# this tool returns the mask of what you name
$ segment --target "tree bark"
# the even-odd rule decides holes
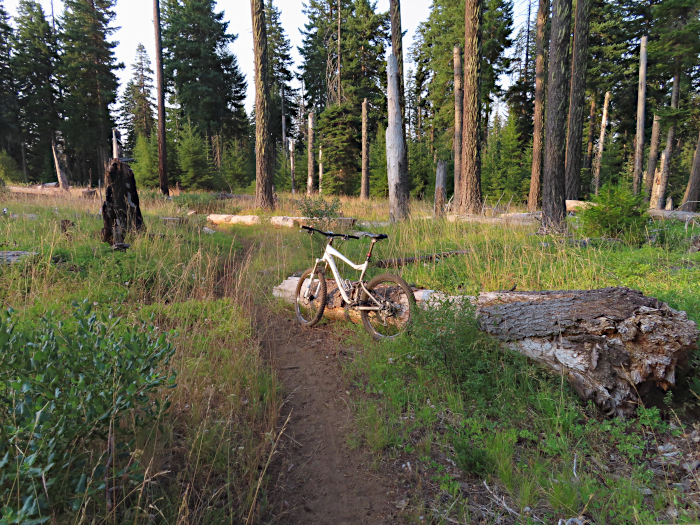
[[[675,384],[675,371],[677,364],[685,364],[687,353],[695,348],[699,335],[697,326],[685,313],[672,310],[668,305],[634,290],[623,288],[606,288],[601,290],[487,293],[480,294],[477,303],[477,318],[482,329],[509,344],[511,348],[560,373],[564,373],[582,398],[593,401],[611,415],[630,416],[639,404],[638,392],[643,395],[653,385],[667,388]]]
[[[403,62],[401,13],[400,4],[400,0],[390,0],[391,35],[392,41],[392,51],[397,60],[398,88],[398,101],[400,110],[401,124],[402,156],[399,163],[399,171],[398,190],[401,195],[399,199],[399,203],[401,207],[401,219],[409,217],[409,182],[408,159],[405,124],[405,104],[404,83]]]
[[[437,164],[436,179],[434,202],[434,214],[435,218],[439,218],[443,216],[445,212],[446,196],[446,188],[447,168],[446,161],[440,159]]]
[[[280,89],[281,113],[282,144],[283,154],[285,160],[287,159],[288,153],[287,149],[286,128],[285,108],[284,99],[284,88],[283,85]]]
[[[545,141],[544,167],[542,181],[542,223],[545,227],[559,230],[564,228],[566,211],[565,200],[565,171],[567,104],[567,93],[569,65],[568,51],[570,36],[571,0],[554,0],[551,28]]]
[[[167,170],[166,127],[165,96],[164,76],[162,54],[162,47],[159,0],[154,0],[154,18],[156,50],[155,54],[157,81],[158,132],[159,184],[160,190],[163,195],[169,195],[169,184]]]
[[[670,174],[670,166],[675,139],[676,124],[674,120],[669,127],[667,137],[664,160],[660,171],[660,175],[655,182],[657,186],[656,195],[656,203],[652,202],[651,207],[657,209],[663,209],[665,204],[666,191]],[[678,108],[680,85],[680,67],[678,67],[674,75],[674,80],[672,93],[671,106],[673,110]]]
[[[604,146],[606,131],[608,116],[608,110],[611,93],[609,91],[605,93],[605,98],[599,140],[594,165],[594,172],[593,177],[594,191],[596,196],[598,195],[600,187],[600,174],[602,162],[602,157]]]
[[[460,188],[461,173],[462,149],[463,104],[464,103],[462,61],[462,54],[460,46],[455,46],[453,50],[454,76],[455,116],[455,127],[453,143],[454,155],[454,176],[453,209],[459,210],[460,206],[459,200],[461,195]]]
[[[133,231],[140,231],[144,227],[134,175],[128,164],[117,159],[112,159],[105,175],[105,183],[106,189],[105,200],[102,207],[103,228],[101,232],[101,239],[111,245],[124,242],[124,234]]]
[[[308,116],[307,151],[308,162],[307,185],[307,195],[311,195],[314,190],[315,167],[314,158],[314,112],[310,112]]]
[[[323,169],[323,159],[322,152],[323,154],[322,146],[319,146],[319,172],[318,191],[320,195],[322,192]]]
[[[646,87],[647,59],[647,36],[641,37],[640,52],[640,60],[638,90],[637,119],[633,180],[633,193],[638,194],[642,178],[642,170],[644,147],[644,131],[645,109]]]
[[[688,183],[680,210],[688,212],[696,212],[697,210],[698,200],[700,200],[700,136],[699,136],[694,156],[690,175]]]
[[[480,212],[482,204],[481,185],[481,156],[479,135],[480,123],[480,73],[481,51],[481,0],[465,0],[465,37],[464,60],[464,91],[462,141],[462,153],[460,189],[461,194],[459,212],[475,214]]]
[[[293,138],[290,141],[290,161],[291,183],[291,190],[292,194],[296,194],[295,175],[295,142]]]
[[[576,5],[572,68],[569,107],[569,115],[566,154],[566,199],[578,200],[581,186],[581,164],[583,129],[583,115],[588,55],[588,37],[590,22],[590,16],[591,0],[578,0]]]
[[[253,26],[254,53],[255,65],[255,88],[256,140],[255,144],[256,156],[256,207],[267,209],[274,209],[274,202],[272,184],[272,154],[270,142],[268,64],[268,50],[264,9],[264,0],[251,0],[251,6]]]
[[[650,200],[658,161],[658,152],[660,140],[661,120],[660,116],[655,114],[653,120],[652,131],[648,163],[644,187],[644,201],[649,204]]]
[[[65,191],[70,191],[70,186],[66,175],[60,164],[55,144],[52,139],[52,150],[55,167],[57,174],[57,178],[60,188]]]
[[[537,19],[535,88],[533,141],[533,154],[530,189],[528,201],[528,211],[535,212],[540,204],[544,135],[544,113],[545,91],[545,50],[546,46],[545,35],[547,23],[549,16],[549,0],[539,0]]]
[[[386,135],[387,168],[389,191],[390,217],[391,222],[405,219],[408,215],[408,202],[407,195],[402,191],[401,170],[401,165],[404,154],[405,143],[403,139],[401,123],[401,114],[399,104],[399,78],[397,60],[393,54],[389,56],[387,69],[388,77],[387,97],[388,101],[388,122]]]
[[[592,164],[595,133],[596,109],[595,95],[591,95],[591,101],[589,119],[589,126],[586,158],[584,164],[584,169],[588,178],[590,177]]]
[[[369,137],[368,120],[369,106],[368,99],[365,98],[362,105],[362,164],[361,187],[360,195],[362,200],[369,200]]]

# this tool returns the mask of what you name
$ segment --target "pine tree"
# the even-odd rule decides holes
[[[137,134],[135,137],[135,143],[132,149],[132,153],[135,160],[132,164],[132,168],[137,183],[139,187],[144,186],[144,187],[155,188],[159,186],[158,155],[158,149],[157,136],[154,132],[150,137],[143,134]]]
[[[225,137],[239,136],[245,131],[247,121],[243,105],[246,93],[246,81],[238,66],[237,58],[228,50],[238,36],[227,33],[228,23],[223,20],[224,13],[215,11],[215,0],[165,0],[163,7],[163,45],[165,73],[168,84],[176,93],[184,117],[206,137],[210,137],[215,133],[223,132]]]
[[[254,167],[251,171],[249,148],[249,142],[243,139],[232,139],[225,145],[220,171],[223,179],[230,189],[237,190],[246,188],[251,182],[255,180]]]
[[[182,188],[187,189],[214,189],[215,183],[211,168],[207,158],[207,146],[204,140],[195,127],[188,122],[183,127],[180,133],[177,146],[178,156],[181,171],[180,180]]]
[[[156,125],[154,116],[155,106],[153,95],[153,72],[150,66],[150,60],[143,44],[138,44],[135,61],[132,65],[132,77],[127,84],[122,99],[121,118],[121,124],[127,132],[127,138],[124,149],[126,153],[130,153],[135,146],[139,136],[149,138]]]
[[[317,132],[321,138],[319,144],[322,148],[324,153],[323,158],[324,169],[323,192],[327,193],[351,195],[356,194],[359,190],[360,156],[356,154],[361,148],[361,122],[355,109],[347,103],[327,107],[320,117],[317,126]]]
[[[40,4],[33,0],[21,0],[18,7],[18,14],[15,19],[16,29],[14,43],[15,53],[12,59],[12,68],[16,83],[19,110],[21,115],[21,140],[25,148],[24,159],[30,180],[54,180],[54,174],[51,144],[59,124],[57,110],[57,96],[55,72],[57,57],[55,36]]]
[[[124,66],[116,63],[113,50],[117,44],[108,40],[116,29],[109,26],[114,18],[114,0],[66,0],[62,24],[61,43],[63,51],[59,67],[60,81],[63,97],[60,109],[64,119],[61,128],[66,144],[66,151],[70,161],[69,174],[74,181],[97,184],[98,177],[102,177],[106,161],[111,155],[111,129],[114,123],[110,113],[110,107],[115,101],[118,82],[114,71]]]
[[[2,1],[0,0],[0,151],[5,150],[11,153],[20,153],[16,139],[18,131],[16,89],[14,76],[11,65],[13,30],[9,24],[9,16],[5,10]]]
[[[274,5],[273,0],[267,0],[265,6],[265,14],[268,48],[268,77],[270,84],[270,121],[271,141],[274,149],[281,148],[283,143],[282,134],[282,109],[284,108],[285,129],[288,136],[292,126],[293,121],[292,116],[296,114],[296,91],[291,87],[293,60],[291,53],[291,43],[280,21],[281,14],[278,8]],[[286,159],[284,155],[279,160]]]

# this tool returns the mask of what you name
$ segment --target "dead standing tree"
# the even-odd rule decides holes
[[[141,231],[144,227],[134,175],[126,162],[113,158],[110,163],[105,175],[106,196],[102,208],[103,228],[101,232],[102,240],[112,245],[123,243],[125,234],[129,232]]]
[[[565,228],[565,165],[567,110],[567,91],[569,67],[568,52],[570,36],[571,0],[554,0],[552,14],[547,103],[544,167],[542,181],[542,226],[558,230]]]
[[[393,54],[389,56],[387,69],[388,79],[387,93],[388,105],[388,118],[386,136],[387,167],[390,213],[391,222],[405,219],[408,214],[408,195],[403,192],[403,186],[401,178],[401,163],[404,156],[405,142],[402,137],[401,116],[399,102],[398,67],[396,58]]]
[[[642,181],[642,168],[644,149],[644,129],[645,109],[646,87],[647,59],[647,36],[643,36],[641,40],[640,49],[640,59],[639,74],[638,93],[637,112],[636,135],[633,180],[633,190],[636,195],[639,191],[640,185]]]
[[[599,141],[598,142],[598,146],[595,157],[593,171],[593,183],[595,195],[598,195],[600,187],[600,175],[602,164],[602,156],[604,148],[608,116],[608,111],[611,94],[609,90],[605,95],[605,96]]]
[[[362,161],[361,184],[361,189],[360,196],[362,200],[369,200],[369,125],[368,120],[369,106],[368,99],[365,98],[362,105]]]
[[[272,151],[270,142],[269,115],[268,57],[266,26],[263,0],[251,0],[251,5],[253,28],[255,72],[255,87],[256,91],[255,100],[256,125],[255,130],[256,138],[255,142],[256,160],[256,204],[257,208],[274,209],[274,203],[272,184]]]

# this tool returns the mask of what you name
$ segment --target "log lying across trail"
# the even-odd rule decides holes
[[[675,384],[675,367],[685,365],[688,350],[695,349],[700,333],[695,322],[689,320],[685,312],[674,310],[661,301],[625,287],[615,287],[593,290],[580,290],[482,293],[477,297],[448,297],[444,294],[430,290],[413,290],[418,307],[433,308],[440,299],[453,299],[455,305],[465,298],[474,304],[481,329],[503,341],[509,348],[523,354],[558,374],[564,374],[582,398],[593,401],[608,415],[631,416],[646,393],[655,386],[667,389]],[[345,310],[335,282],[327,280],[328,302],[324,316],[357,321],[359,317],[354,310]],[[292,277],[273,289],[273,295],[293,303],[298,277]]]

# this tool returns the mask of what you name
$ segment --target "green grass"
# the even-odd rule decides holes
[[[253,496],[261,473],[257,465],[265,463],[271,445],[266,435],[274,435],[281,393],[274,373],[262,359],[251,318],[254,300],[247,285],[249,260],[241,241],[225,233],[206,234],[202,229],[207,220],[202,215],[190,217],[186,224],[175,227],[163,224],[160,216],[183,216],[189,207],[213,205],[207,196],[184,204],[145,195],[143,209],[147,232],[125,239],[132,246],[125,252],[115,252],[98,238],[102,224],[94,202],[78,200],[66,202],[8,200],[1,204],[19,218],[0,217],[0,250],[25,250],[37,253],[10,266],[0,266],[0,305],[14,308],[17,328],[37,326],[40,318],[53,312],[53,317],[70,323],[71,302],[87,300],[98,313],[121,318],[128,326],[139,327],[145,322],[153,325],[156,332],[165,333],[176,350],[168,368],[177,374],[177,388],[154,397],[170,395],[171,407],[159,424],[139,431],[137,439],[128,446],[144,481],[108,511],[99,495],[82,501],[80,511],[63,517],[61,523],[78,522],[82,511],[94,523],[173,523],[186,519],[188,523],[229,523],[244,520],[252,506],[256,519],[262,509]],[[95,462],[106,445],[98,441],[92,443]],[[59,226],[63,218],[75,223],[65,235]]]

